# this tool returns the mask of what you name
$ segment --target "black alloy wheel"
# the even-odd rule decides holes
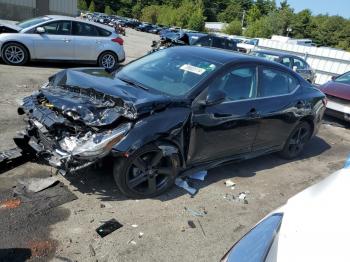
[[[177,169],[179,162],[178,154],[175,154],[164,156],[162,151],[157,146],[149,145],[139,150],[128,158],[123,159],[116,164],[114,168],[114,177],[120,191],[126,195],[133,198],[142,198],[153,197],[161,194],[172,186],[173,186],[177,173]]]
[[[310,125],[306,122],[301,122],[293,131],[287,141],[285,145],[283,150],[281,152],[281,156],[284,158],[289,159],[293,159],[299,156],[303,151],[305,146],[311,137],[311,129]]]

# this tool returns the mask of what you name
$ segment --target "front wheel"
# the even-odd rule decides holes
[[[286,143],[283,149],[280,153],[280,156],[286,159],[293,159],[299,156],[303,151],[306,144],[310,139],[312,134],[311,133],[311,125],[306,122],[300,122],[302,123],[298,124],[291,134]]]
[[[21,65],[25,64],[28,60],[29,59],[29,55],[27,49],[22,45],[18,43],[8,43],[3,46],[1,55],[2,55],[3,60],[6,64],[13,65]]]
[[[131,157],[120,159],[114,166],[114,170],[113,172],[116,183],[120,191],[125,195],[132,198],[144,198],[153,197],[161,194],[174,185],[175,180],[179,164],[179,158],[177,154],[164,155],[162,151],[159,147],[152,145],[148,145],[136,151]]]
[[[100,55],[98,59],[98,63],[100,67],[103,67],[109,70],[113,70],[112,71],[117,68],[118,64],[118,58],[116,54],[110,51],[106,51]]]

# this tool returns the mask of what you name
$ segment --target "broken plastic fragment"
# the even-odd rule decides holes
[[[123,225],[119,223],[119,222],[114,219],[110,219],[112,220],[107,221],[102,225],[96,229],[96,231],[102,238],[113,232],[118,229],[122,227]]]
[[[178,187],[180,187],[184,189],[192,195],[194,195],[197,191],[197,189],[193,188],[188,185],[187,181],[184,180],[180,178],[176,178],[175,183]]]
[[[44,190],[52,186],[58,182],[60,181],[57,178],[53,177],[48,177],[46,178],[32,178],[23,180],[19,180],[19,184],[23,185],[28,191],[34,192],[36,193]]]
[[[204,180],[207,175],[207,171],[205,169],[204,171],[200,171],[191,175],[190,178],[199,180],[204,181]]]
[[[192,209],[185,207],[184,209],[186,210],[194,216],[201,217],[202,217],[207,213],[200,211],[192,210]]]
[[[246,193],[243,192],[239,194],[238,199],[241,200],[245,200],[246,196]]]
[[[231,180],[229,179],[225,181],[226,188],[227,187],[235,187],[236,183],[235,183]]]
[[[139,234],[139,238],[142,238],[144,234],[145,233],[141,232]]]

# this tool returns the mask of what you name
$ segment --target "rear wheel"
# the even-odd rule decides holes
[[[118,64],[118,58],[116,54],[110,51],[105,51],[107,52],[104,52],[99,56],[98,63],[100,67],[103,67],[109,70],[113,70],[117,68]]]
[[[114,178],[118,187],[122,193],[131,198],[144,198],[153,197],[161,194],[173,186],[177,173],[177,169],[179,165],[179,159],[177,154],[163,155],[163,152],[156,146],[152,145],[148,145],[136,151],[131,157],[121,159],[114,167]]]
[[[28,60],[29,59],[29,55],[27,50],[22,44],[16,43],[8,43],[3,46],[1,55],[5,63],[11,65],[21,65],[25,64]]]
[[[310,139],[312,134],[311,133],[311,125],[306,122],[301,122],[293,131],[287,141],[283,149],[280,153],[281,157],[285,158],[286,159],[293,159],[299,156],[302,152],[303,151],[306,144]]]

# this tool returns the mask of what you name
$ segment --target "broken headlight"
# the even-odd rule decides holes
[[[130,129],[131,127],[131,123],[126,123],[115,129],[101,133],[93,134],[89,132],[84,136],[80,138],[74,137],[66,137],[59,143],[61,148],[67,152],[74,156],[87,157],[95,157],[108,154],[112,147],[121,140]]]

